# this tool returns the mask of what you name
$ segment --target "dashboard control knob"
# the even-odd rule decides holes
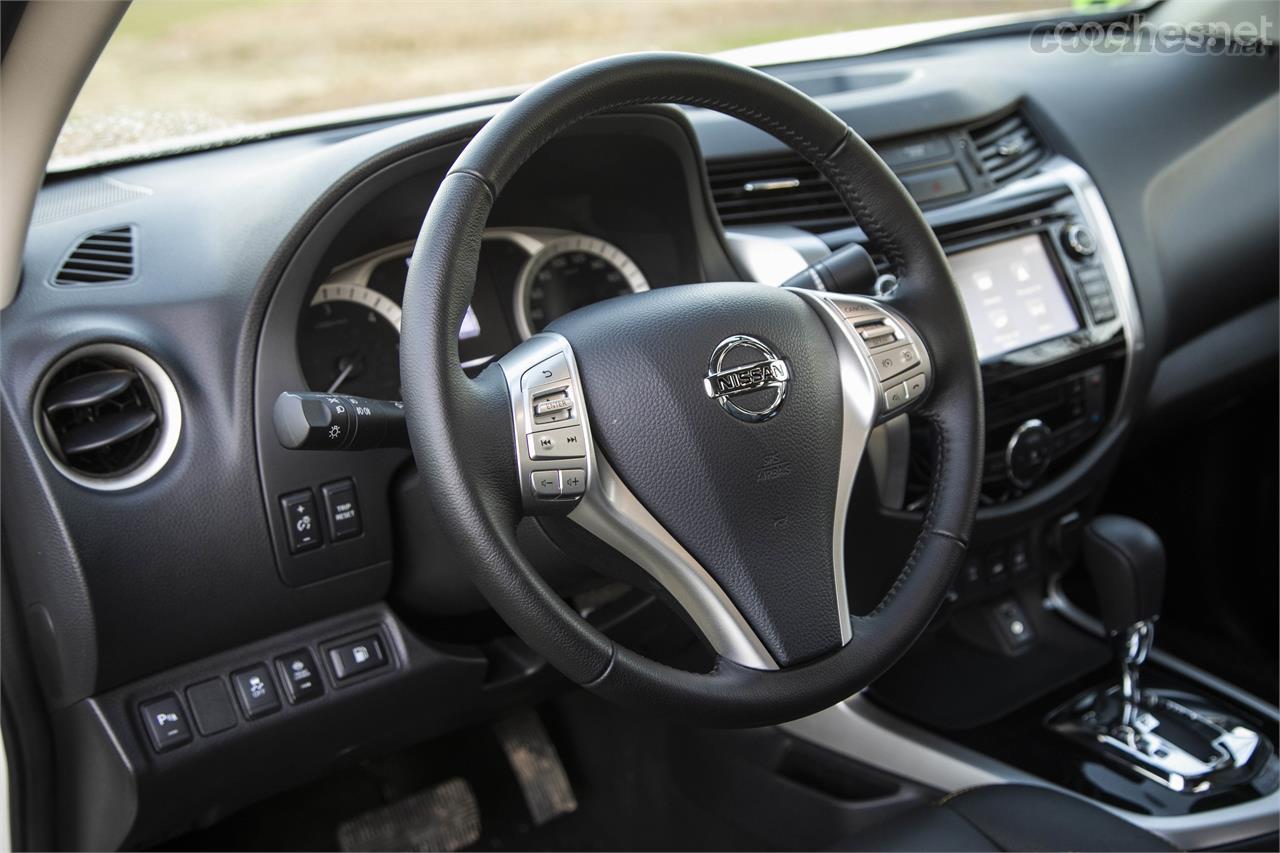
[[[1093,256],[1097,250],[1096,240],[1091,231],[1079,222],[1069,224],[1063,231],[1061,237],[1064,247],[1071,256],[1078,260],[1082,260]]]
[[[1013,484],[1021,488],[1028,488],[1044,473],[1052,459],[1050,428],[1038,419],[1029,419],[1023,423],[1014,431],[1007,444],[1005,453],[1008,477]]]

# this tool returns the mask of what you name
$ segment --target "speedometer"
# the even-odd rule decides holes
[[[340,392],[379,399],[398,400],[400,383],[399,360],[400,307],[394,300],[371,288],[357,284],[339,282],[325,284],[318,288],[303,316],[299,332],[299,353],[302,370],[310,388],[319,391]]]
[[[514,290],[514,314],[521,337],[528,338],[558,317],[583,306],[617,296],[649,290],[649,286],[642,272],[620,249],[601,239],[571,234],[545,243],[529,260],[521,271]]]

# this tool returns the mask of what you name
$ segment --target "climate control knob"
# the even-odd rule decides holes
[[[1038,419],[1029,419],[1023,423],[1014,431],[1007,444],[1005,453],[1008,476],[1012,483],[1021,488],[1028,488],[1044,473],[1051,461],[1051,429]]]

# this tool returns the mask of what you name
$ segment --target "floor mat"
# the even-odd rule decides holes
[[[339,848],[346,853],[361,851],[418,851],[422,853],[451,853],[475,843],[481,835],[480,810],[474,794],[465,779],[453,778],[443,783],[421,791],[383,807],[372,810],[339,825],[337,832]]]

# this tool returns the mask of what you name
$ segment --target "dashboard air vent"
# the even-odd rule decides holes
[[[118,228],[92,233],[82,238],[62,262],[53,278],[56,285],[80,285],[124,282],[132,279],[135,273],[135,230],[133,226],[124,226]]]
[[[714,202],[723,224],[728,228],[736,225],[785,224],[813,231],[823,231],[853,226],[853,219],[832,186],[814,167],[797,154],[788,153],[769,157],[712,161],[707,166]]]
[[[116,344],[94,344],[65,355],[47,373],[37,393],[35,418],[38,434],[55,467],[68,478],[87,487],[104,490],[124,489],[146,480],[164,465],[176,445],[181,418],[176,390],[166,374],[152,359],[132,348]]]
[[[970,132],[979,161],[993,185],[998,186],[1028,173],[1042,162],[1047,155],[1045,148],[1020,111],[996,121],[972,128]]]

